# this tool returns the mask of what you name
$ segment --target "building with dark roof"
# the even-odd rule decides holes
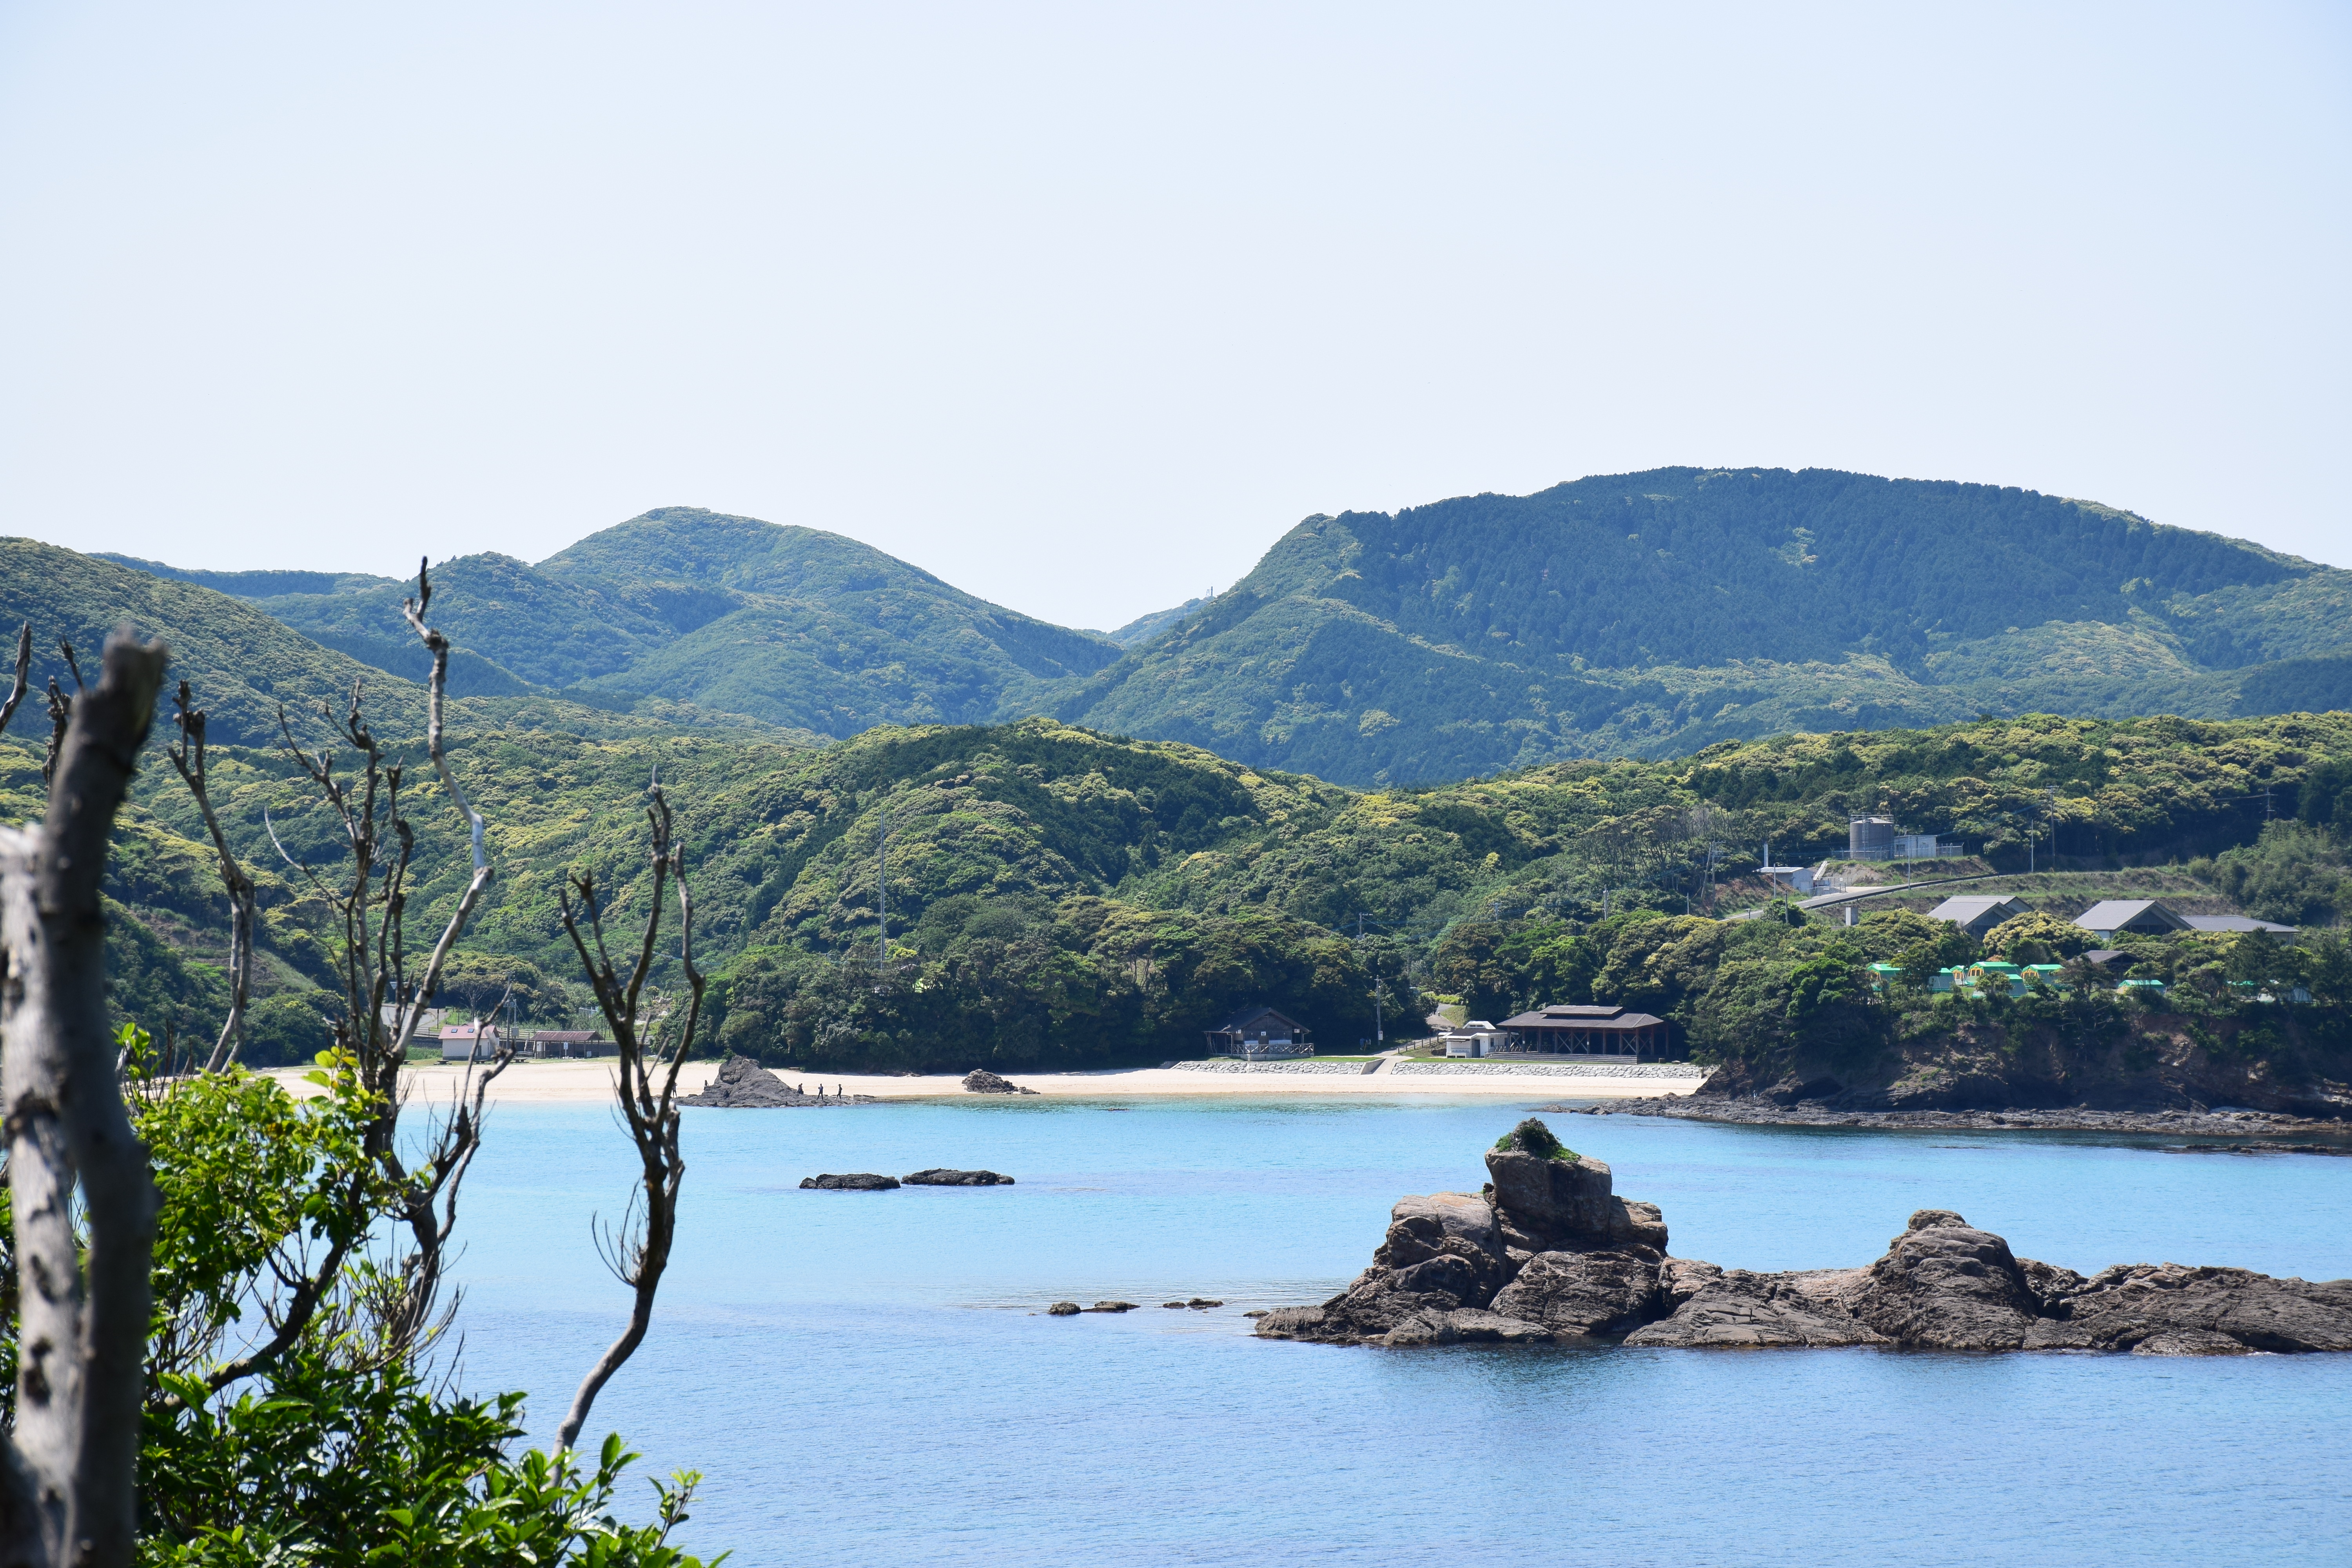
[[[1206,1036],[1210,1054],[1251,1057],[1306,1056],[1313,1054],[1307,1029],[1271,1007],[1260,1005],[1241,1008]]]
[[[2190,923],[2157,900],[2105,900],[2092,906],[2072,922],[2076,927],[2091,932],[2104,940],[2112,938],[2116,931],[2131,931],[2157,935],[2193,929]]]
[[[1948,898],[1929,913],[1927,918],[1956,924],[1972,937],[1981,939],[1995,927],[2009,920],[2029,912],[2028,906],[2014,898],[1979,895]]]
[[[1631,1056],[1638,1061],[1644,1051],[1663,1051],[1669,1045],[1670,1032],[1664,1019],[1611,1005],[1571,1005],[1549,1006],[1513,1016],[1501,1024],[1509,1054]]]

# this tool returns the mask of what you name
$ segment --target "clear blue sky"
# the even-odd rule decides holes
[[[415,557],[499,550],[531,560],[652,505],[691,503],[847,532],[998,601],[1068,624],[1106,626],[1235,578],[1297,518],[1668,464],[1811,466],[2026,485],[2352,566],[2352,26],[2346,6],[1307,6],[120,4],[4,0],[0,51],[0,531],[193,564],[406,570]]]

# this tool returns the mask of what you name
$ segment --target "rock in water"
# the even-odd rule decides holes
[[[961,1085],[969,1092],[996,1094],[1034,1094],[1039,1091],[1019,1086],[1002,1077],[987,1070],[975,1068],[965,1076]]]
[[[1122,1313],[1137,1310],[1138,1304],[1120,1300],[1102,1300],[1083,1310],[1092,1313]]]
[[[679,1097],[679,1105],[727,1108],[772,1108],[822,1107],[877,1103],[877,1097],[863,1095],[819,1096],[800,1093],[751,1058],[731,1054],[723,1060],[712,1082],[698,1094]]]
[[[862,1173],[835,1174],[827,1173],[803,1179],[800,1184],[802,1189],[870,1191],[896,1190],[901,1185],[897,1179],[883,1174],[866,1173]]]
[[[1762,1275],[1734,1269],[1720,1272],[1676,1307],[1670,1317],[1631,1332],[1622,1342],[1631,1347],[1821,1347],[1889,1343],[1887,1338],[1854,1318],[1844,1301],[1863,1270],[1829,1270]]]
[[[1660,1277],[1665,1259],[1654,1248],[1634,1246],[1575,1252],[1549,1251],[1535,1255],[1520,1269],[1513,1281],[1491,1299],[1495,1313],[1537,1325],[1565,1338],[1623,1333],[1640,1327],[1660,1314]]]
[[[1082,1310],[1076,1303],[1068,1301],[1053,1303],[1047,1310],[1048,1315],[1060,1316],[1078,1315]]]
[[[903,1177],[906,1185],[982,1186],[1014,1184],[1014,1178],[989,1171],[968,1171],[932,1167]]]
[[[1616,1338],[1635,1348],[1890,1346],[1981,1351],[2063,1349],[2159,1354],[2230,1354],[2257,1352],[2352,1351],[2352,1279],[2313,1284],[2230,1268],[2143,1265],[2111,1268],[2088,1279],[2064,1268],[2014,1257],[2005,1240],[1948,1210],[1917,1210],[1881,1258],[1866,1268],[1761,1274],[1665,1256],[1666,1226],[1655,1206],[1615,1197],[1609,1166],[1565,1149],[1532,1118],[1488,1152],[1489,1196],[1446,1194],[1400,1199],[1370,1268],[1322,1306],[1276,1309],[1257,1319],[1255,1332],[1265,1338],[1402,1346]]]
[[[2068,1273],[2043,1300],[2044,1315],[2028,1331],[2025,1349],[2127,1350],[2143,1355],[2352,1351],[2352,1279],[2311,1284],[2297,1279],[2280,1279],[2241,1269],[2166,1264],[2111,1267],[2087,1281]]]

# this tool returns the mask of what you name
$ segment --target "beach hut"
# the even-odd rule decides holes
[[[1443,1038],[1444,1054],[1450,1058],[1486,1058],[1503,1048],[1504,1037],[1490,1021],[1472,1019],[1457,1028],[1449,1029]]]
[[[499,1055],[502,1042],[496,1024],[484,1024],[478,1019],[463,1025],[445,1025],[439,1035],[444,1062],[492,1061]]]

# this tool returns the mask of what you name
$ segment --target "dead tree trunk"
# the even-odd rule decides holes
[[[558,1449],[572,1447],[600,1391],[633,1354],[645,1337],[674,1240],[678,1194],[684,1171],[676,1092],[679,1067],[691,1049],[706,984],[691,954],[691,902],[683,870],[683,849],[675,843],[671,810],[656,782],[651,805],[653,887],[648,917],[633,968],[625,980],[617,973],[608,953],[592,876],[582,874],[559,894],[562,919],[617,1046],[619,1108],[641,1161],[640,1186],[631,1200],[630,1214],[611,1236],[605,1256],[616,1277],[634,1290],[629,1323],[583,1380],[556,1436]],[[663,1040],[667,1015],[647,1019],[639,1011],[656,946],[666,884],[677,881],[680,910],[680,958],[690,994],[683,1025]]]
[[[105,1000],[105,931],[100,897],[111,829],[150,725],[166,651],[118,633],[107,645],[99,688],[79,693],[57,753],[47,819],[38,828],[0,830],[0,1087],[9,1139],[9,1182],[19,1279],[20,1359],[14,1426],[5,1447],[5,1504],[0,1504],[0,1568],[130,1563],[135,1546],[135,1463],[140,1440],[157,1197],[145,1151],[134,1135],[120,1089]]]
[[[175,718],[180,732],[179,742],[166,752],[191,791],[212,839],[218,861],[218,871],[231,905],[230,1003],[227,1019],[205,1067],[206,1072],[224,1071],[235,1059],[244,1042],[244,1025],[251,986],[257,887],[233,854],[209,795],[206,759],[206,713],[193,707],[190,683],[181,680],[175,700]]]

